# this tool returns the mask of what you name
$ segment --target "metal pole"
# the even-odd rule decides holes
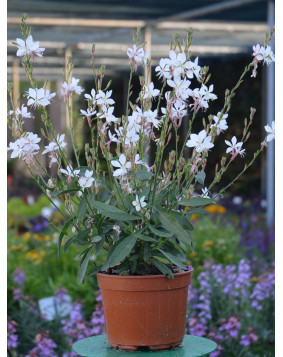
[[[267,153],[267,185],[266,189],[267,199],[267,226],[269,227],[274,223],[275,209],[274,203],[275,199],[275,146],[274,141],[268,142]],[[272,122],[275,119],[275,108],[274,104],[275,92],[275,69],[274,62],[267,67],[267,84],[266,88],[267,92],[267,122],[270,127]],[[275,16],[275,7],[273,1],[268,1],[268,25],[269,29],[274,28]],[[270,44],[274,52],[274,36]]]

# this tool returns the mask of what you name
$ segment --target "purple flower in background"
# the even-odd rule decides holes
[[[253,343],[254,343],[258,340],[258,336],[254,333],[253,328],[250,328],[248,332],[250,333],[247,335],[242,335],[241,338],[240,344],[244,346],[248,346]]]
[[[238,321],[238,317],[231,316],[228,320],[223,319],[222,322],[221,320],[222,325],[219,329],[219,331],[222,331],[227,333],[225,339],[233,338],[237,339],[238,337],[239,328],[241,327],[241,323]]]
[[[67,300],[68,290],[65,288],[63,287],[61,287],[54,292],[54,296],[58,299],[58,302],[63,303],[61,302],[66,302]]]
[[[23,298],[22,290],[18,288],[12,288],[13,296],[13,298],[15,301],[20,299]]]
[[[24,283],[25,279],[26,281],[26,276],[24,270],[19,268],[15,270],[12,275],[13,280],[15,284],[21,287]]]
[[[17,324],[16,322],[12,320],[8,320],[7,325],[7,346],[8,350],[14,349],[17,348],[18,342],[18,337],[16,333],[17,332],[15,326],[17,326]]]
[[[56,343],[51,339],[49,337],[49,331],[45,331],[44,333],[39,332],[36,336],[34,341],[36,345],[29,353],[30,354],[25,357],[58,357],[58,355],[54,351],[57,347]]]

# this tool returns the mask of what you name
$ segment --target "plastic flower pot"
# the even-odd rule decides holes
[[[117,348],[128,350],[161,350],[175,348],[181,344],[185,334],[185,324],[187,305],[188,291],[188,287],[190,283],[192,270],[186,272],[174,274],[174,279],[169,279],[163,275],[139,276],[121,276],[99,273],[97,274],[98,280],[98,284],[102,293],[102,300],[104,311],[107,338],[110,346]]]

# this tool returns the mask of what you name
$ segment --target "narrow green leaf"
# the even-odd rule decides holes
[[[137,240],[137,236],[134,234],[131,235],[122,240],[120,240],[116,243],[114,245],[111,249],[112,250],[110,258],[108,263],[109,267],[112,267],[119,263],[120,263],[129,255],[135,244]]]
[[[184,270],[187,270],[187,267],[177,259],[171,254],[161,249],[158,250],[172,263]]]
[[[97,235],[91,238],[91,242],[95,243],[99,242],[102,238],[101,236]]]
[[[207,215],[210,213],[204,209],[200,208],[193,208],[188,210],[187,211],[188,215],[196,214],[200,214]]]
[[[155,175],[151,172],[145,170],[141,170],[141,169],[137,171],[136,177],[141,180],[147,180],[153,176]]]
[[[100,266],[96,266],[92,269],[91,269],[87,275],[88,276],[94,275],[94,274],[98,273],[101,269],[102,265],[98,265]]]
[[[185,230],[193,231],[194,229],[194,227],[190,221],[183,213],[179,212],[173,211],[174,216],[177,221],[182,225]]]
[[[158,270],[160,270],[162,274],[166,275],[168,278],[173,279],[174,279],[173,273],[170,270],[166,265],[162,263],[158,260],[153,258],[150,258],[150,261],[156,266]]]
[[[58,257],[60,258],[61,253],[61,249],[62,241],[64,237],[67,233],[67,230],[69,226],[75,218],[76,217],[73,217],[71,218],[65,222],[65,223],[60,233],[58,241]]]
[[[151,242],[155,242],[157,241],[153,238],[147,235],[146,235],[139,233],[137,235],[138,240],[139,239],[140,239],[144,241]]]
[[[160,221],[166,230],[170,232],[174,235],[181,241],[186,244],[190,243],[191,245],[191,238],[188,232],[174,219],[166,212],[160,208],[156,206],[156,211]]]
[[[142,218],[141,217],[133,215],[128,214],[117,208],[113,206],[109,205],[105,203],[100,202],[93,200],[91,200],[91,205],[95,208],[99,210],[101,210],[103,216],[111,218],[117,220],[127,221],[132,220],[139,220]]]
[[[163,237],[168,237],[168,238],[172,236],[172,234],[161,230],[157,229],[151,225],[149,223],[148,226],[152,233],[158,236]]]
[[[87,203],[85,197],[83,197],[83,199],[82,197],[78,206],[77,213],[77,221],[81,221],[81,220],[84,216],[86,212],[87,207]]]
[[[81,284],[83,282],[86,272],[89,261],[90,258],[94,248],[94,246],[92,246],[86,255],[82,258],[81,263],[78,274],[78,284]]]
[[[192,197],[189,202],[187,200],[183,200],[177,203],[180,205],[192,207],[200,207],[215,203],[214,202],[214,200],[209,198],[197,197]]]
[[[150,257],[150,244],[147,242],[145,242],[144,247],[144,261],[148,261]]]
[[[196,176],[195,174],[195,179],[202,185],[204,185],[204,183],[206,175],[204,171],[199,172]]]

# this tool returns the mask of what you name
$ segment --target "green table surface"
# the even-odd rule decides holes
[[[115,349],[109,346],[107,340],[106,335],[99,335],[80,340],[74,343],[72,347],[73,351],[77,353],[82,356],[89,357],[145,357],[145,354],[151,354],[151,357],[198,357],[207,355],[212,352],[217,348],[217,344],[213,341],[205,338],[194,336],[186,335],[183,341],[181,346],[175,349],[170,350],[158,351],[128,351]]]

